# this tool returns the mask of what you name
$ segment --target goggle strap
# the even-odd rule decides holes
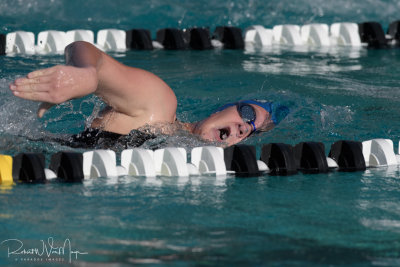
[[[254,128],[252,132],[255,132],[256,131],[256,127],[254,123],[254,121],[250,121],[250,122],[253,127]]]

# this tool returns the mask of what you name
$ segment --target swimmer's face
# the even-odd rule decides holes
[[[243,121],[237,110],[236,106],[231,106],[223,110],[215,113],[214,113],[205,119],[196,124],[193,130],[193,133],[198,135],[205,140],[224,143],[229,146],[238,143],[250,135],[253,129],[252,125]],[[257,129],[261,128],[266,123],[273,123],[269,118],[269,113],[258,105],[250,104],[254,109],[256,113],[256,119],[254,123]]]

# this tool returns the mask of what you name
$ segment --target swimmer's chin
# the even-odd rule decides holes
[[[182,130],[182,128],[178,122],[173,123],[165,122],[156,122],[158,123],[146,124],[136,130],[138,130],[143,132],[147,132],[158,135],[160,134],[165,135],[173,135],[177,133]]]
[[[215,139],[203,136],[197,135],[199,138],[205,142],[206,142],[210,145],[224,148],[228,147],[234,144],[230,144],[223,140],[215,140]]]

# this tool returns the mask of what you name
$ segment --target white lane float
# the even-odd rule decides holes
[[[63,53],[65,48],[67,44],[67,40],[66,33],[62,31],[59,31],[52,30],[48,31],[44,31],[39,33],[38,35],[36,52],[40,54],[48,54]]]
[[[260,25],[255,25],[246,29],[244,35],[244,40],[246,45],[251,45],[259,47],[267,46],[271,46],[273,42],[273,32],[271,29],[267,29]]]
[[[135,176],[156,177],[156,170],[154,162],[154,152],[151,150],[136,148],[134,149],[129,149],[122,151],[121,156],[121,166],[127,170],[127,174],[131,176]]]
[[[83,41],[88,42],[94,44],[94,35],[93,31],[89,30],[79,29],[75,30],[71,30],[66,32],[66,43],[67,45],[73,42],[78,41]]]
[[[95,150],[93,151],[83,152],[83,171],[85,179],[89,178],[108,177],[115,177],[125,173],[120,169],[119,173],[116,164],[116,155],[114,151],[110,150]]]
[[[399,164],[399,155],[396,156],[394,152],[392,140],[388,139],[374,139],[362,142],[363,148],[363,153],[365,161],[367,167],[372,167],[391,166]]]
[[[366,167],[374,167],[391,166],[398,165],[400,160],[398,155],[396,156],[393,149],[393,141],[389,139],[374,139],[362,142],[363,148],[363,153]]]
[[[296,25],[278,25],[273,27],[272,31],[273,31],[274,42],[279,43],[277,44],[291,45],[295,45],[293,46],[299,45],[303,45],[303,41],[300,34],[300,26]]]
[[[34,54],[35,52],[35,37],[33,33],[32,32],[18,31],[16,32],[12,32],[7,34],[6,37],[6,48],[5,53],[8,54]]]
[[[197,147],[192,149],[191,154],[191,163],[196,166],[200,174],[212,174],[218,176],[223,176],[227,174],[224,158],[224,152],[223,148],[219,147],[209,146],[204,147]]]
[[[331,42],[334,44],[341,46],[348,46],[359,47],[363,44],[361,44],[361,40],[358,31],[359,31],[358,26],[356,23],[335,23],[330,26],[330,30]]]
[[[184,177],[189,176],[189,172],[187,166],[186,154],[186,150],[183,148],[169,147],[169,148],[154,150],[154,161],[157,175],[166,176],[182,176]]]
[[[300,33],[304,44],[306,44],[310,46],[330,46],[329,27],[327,24],[309,24],[301,27]]]
[[[105,51],[124,51],[127,49],[126,44],[126,32],[122,30],[114,29],[101,29],[97,34],[97,46],[101,49]]]

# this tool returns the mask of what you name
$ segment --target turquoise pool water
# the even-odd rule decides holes
[[[61,265],[96,266],[101,265],[126,266],[140,264],[159,266],[225,265],[262,266],[400,266],[400,171],[397,167],[369,169],[363,172],[308,175],[301,174],[285,177],[268,176],[244,178],[229,177],[224,182],[206,176],[184,179],[161,177],[154,179],[123,177],[116,179],[102,178],[78,184],[51,183],[36,185],[18,185],[11,188],[0,188],[0,265]],[[393,140],[397,152],[400,130],[399,49],[383,50],[351,49],[347,48],[319,49],[273,47],[268,49],[237,51],[223,50],[201,51],[131,51],[111,54],[123,63],[152,71],[164,79],[174,90],[178,99],[178,118],[184,121],[199,120],[223,103],[255,97],[279,101],[291,107],[291,114],[274,130],[249,139],[244,142],[259,147],[264,143],[277,142],[296,144],[303,141],[319,141],[324,143],[328,154],[331,143],[343,139],[363,141],[373,138],[387,138]],[[3,33],[19,30],[39,31],[51,29],[64,30],[86,28],[95,31],[105,28],[149,28],[155,36],[156,29],[173,27],[232,25],[243,28],[260,23],[267,27],[285,23],[302,24],[313,22],[324,23],[378,21],[386,28],[390,22],[398,19],[398,1],[337,1],[330,3],[323,1],[229,1],[221,3],[210,1],[149,1],[143,2],[111,1],[5,1],[0,2],[0,28]],[[64,63],[62,56],[0,56],[0,153],[12,155],[22,152],[42,152],[47,156],[67,148],[48,140],[34,141],[42,138],[66,136],[79,132],[102,105],[99,100],[92,96],[64,104],[52,109],[42,120],[35,117],[38,104],[14,98],[8,89],[8,84],[15,78],[35,69]],[[189,136],[159,137],[157,144],[190,148],[204,143]],[[13,250],[22,243],[27,252],[39,252],[33,255],[9,254],[7,249]],[[60,255],[55,254],[68,240],[71,245]],[[51,254],[36,255],[45,249]],[[143,147],[152,147],[155,143],[145,143]]]

